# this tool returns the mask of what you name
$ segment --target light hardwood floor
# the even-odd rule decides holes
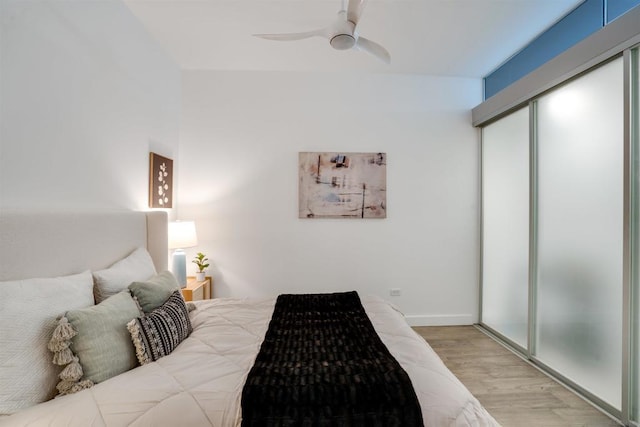
[[[570,391],[518,357],[473,326],[448,326],[446,327],[415,327],[416,332],[425,338],[450,369],[503,427],[546,427],[575,426],[603,427],[619,426],[618,423],[603,414]]]

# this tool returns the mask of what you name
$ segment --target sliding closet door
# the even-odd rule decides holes
[[[484,128],[482,137],[483,167],[483,227],[482,322],[522,347],[527,348],[529,224],[529,108],[524,108]]]
[[[537,148],[538,179],[536,341],[534,355],[540,361],[615,408],[621,408],[623,248],[623,62],[620,57],[540,98],[537,103]]]

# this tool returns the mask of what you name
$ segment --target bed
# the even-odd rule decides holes
[[[27,394],[32,401],[19,401],[5,389],[12,386],[10,357],[0,354],[4,365],[0,371],[0,404],[13,399],[0,417],[0,426],[27,426],[241,426],[243,412],[242,403],[243,389],[267,333],[278,298],[244,299],[223,298],[196,302],[189,313],[190,333],[170,353],[151,362],[127,370],[79,391],[54,398],[43,389],[51,388],[51,377],[36,397]],[[159,276],[167,267],[167,218],[165,212],[66,213],[48,214],[0,212],[0,296],[0,316],[4,316],[1,343],[5,349],[11,334],[7,325],[9,313],[22,303],[26,314],[38,301],[24,303],[25,284],[29,284],[32,277],[57,278],[87,272],[106,272],[142,248],[148,253]],[[360,295],[361,304],[381,341],[409,377],[419,404],[424,426],[494,426],[498,425],[478,401],[447,368],[427,343],[410,328],[399,311],[379,297]],[[65,299],[70,307],[52,308],[58,312],[50,322],[44,337],[37,335],[26,343],[29,353],[47,355],[47,337],[62,314],[92,309],[88,307],[74,308],[73,303],[88,296],[70,297]],[[66,286],[52,281],[52,286]],[[62,298],[51,296],[51,301]]]

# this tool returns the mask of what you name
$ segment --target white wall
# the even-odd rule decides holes
[[[72,2],[1,0],[0,12],[0,209],[59,209],[82,208],[144,209],[147,205],[149,150],[170,157],[178,157],[180,98],[180,71],[151,38],[127,8],[120,1]]]
[[[463,324],[478,321],[478,133],[470,124],[470,109],[481,101],[480,80],[409,75],[363,75],[359,74],[185,71],[183,75],[183,97],[180,154],[181,158],[178,218],[196,220],[200,244],[187,252],[190,258],[197,250],[207,253],[213,262],[214,296],[269,296],[284,292],[320,292],[356,289],[362,293],[374,293],[397,304],[413,324]],[[388,218],[380,220],[297,219],[297,164],[299,151],[387,152]],[[391,287],[402,288],[401,297],[389,297]]]
[[[265,296],[285,292],[315,292],[351,289],[380,295],[398,304],[414,324],[469,323],[477,320],[477,293],[478,249],[477,134],[470,124],[470,109],[481,101],[480,80],[422,76],[257,72],[182,72],[182,116],[180,72],[121,2],[65,2],[4,0],[0,4],[0,209],[146,209],[148,194],[148,151],[154,151],[176,160],[177,217],[196,220],[201,245],[188,251],[189,257],[201,250],[211,256],[216,296]],[[297,153],[301,151],[385,151],[388,156],[388,218],[383,220],[302,220],[297,218]],[[388,293],[390,287],[402,288],[403,296],[390,298]]]

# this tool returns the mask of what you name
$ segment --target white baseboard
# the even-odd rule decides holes
[[[439,326],[470,325],[477,323],[477,319],[470,314],[462,314],[458,315],[406,315],[405,318],[407,322],[410,326]]]

